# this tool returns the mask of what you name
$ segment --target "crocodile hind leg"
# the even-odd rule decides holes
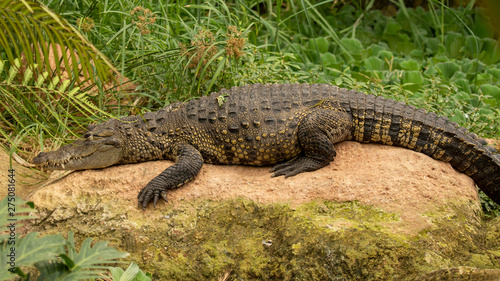
[[[303,172],[314,171],[326,166],[333,160],[336,154],[333,144],[347,139],[351,132],[352,122],[351,114],[341,111],[322,108],[313,108],[301,121],[298,127],[297,135],[300,147],[303,153],[297,157],[286,162],[275,165],[269,172],[274,172],[272,177],[281,176],[290,177],[299,174]]]

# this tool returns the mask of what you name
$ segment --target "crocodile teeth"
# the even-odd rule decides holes
[[[64,170],[65,167],[64,162],[63,164],[62,162],[61,166]]]

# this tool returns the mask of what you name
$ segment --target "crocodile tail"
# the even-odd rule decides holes
[[[397,101],[353,91],[348,91],[345,96],[349,101],[349,108],[353,117],[354,127],[351,139],[357,141],[367,143],[376,143],[402,147],[423,153],[435,159],[450,163],[455,169],[471,177],[479,187],[496,203],[500,203],[500,154],[492,147],[487,145],[486,141],[479,138],[473,133],[444,117]]]

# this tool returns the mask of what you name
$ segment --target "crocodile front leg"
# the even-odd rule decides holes
[[[273,172],[272,177],[282,176],[289,177],[305,172],[314,171],[326,166],[333,160],[336,154],[333,144],[347,139],[350,134],[352,126],[352,118],[350,114],[346,112],[324,108],[313,108],[301,121],[298,127],[297,136],[303,154],[286,162],[275,165],[269,172]]]
[[[152,198],[155,207],[160,196],[167,202],[167,190],[177,188],[191,180],[198,174],[203,164],[203,159],[199,151],[189,144],[185,143],[177,146],[176,152],[177,158],[176,163],[165,170],[159,175],[154,178],[143,188],[141,190],[138,195],[138,200],[139,208],[141,205],[144,210]]]

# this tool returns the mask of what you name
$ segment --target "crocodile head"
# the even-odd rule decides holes
[[[89,131],[83,136],[84,140],[76,140],[71,144],[63,146],[56,151],[46,152],[42,152],[33,159],[33,163],[40,168],[47,170],[74,170],[95,169],[107,167],[118,163],[123,158],[123,139],[114,126],[109,126],[112,122],[108,122],[98,125],[91,125],[88,127]]]

